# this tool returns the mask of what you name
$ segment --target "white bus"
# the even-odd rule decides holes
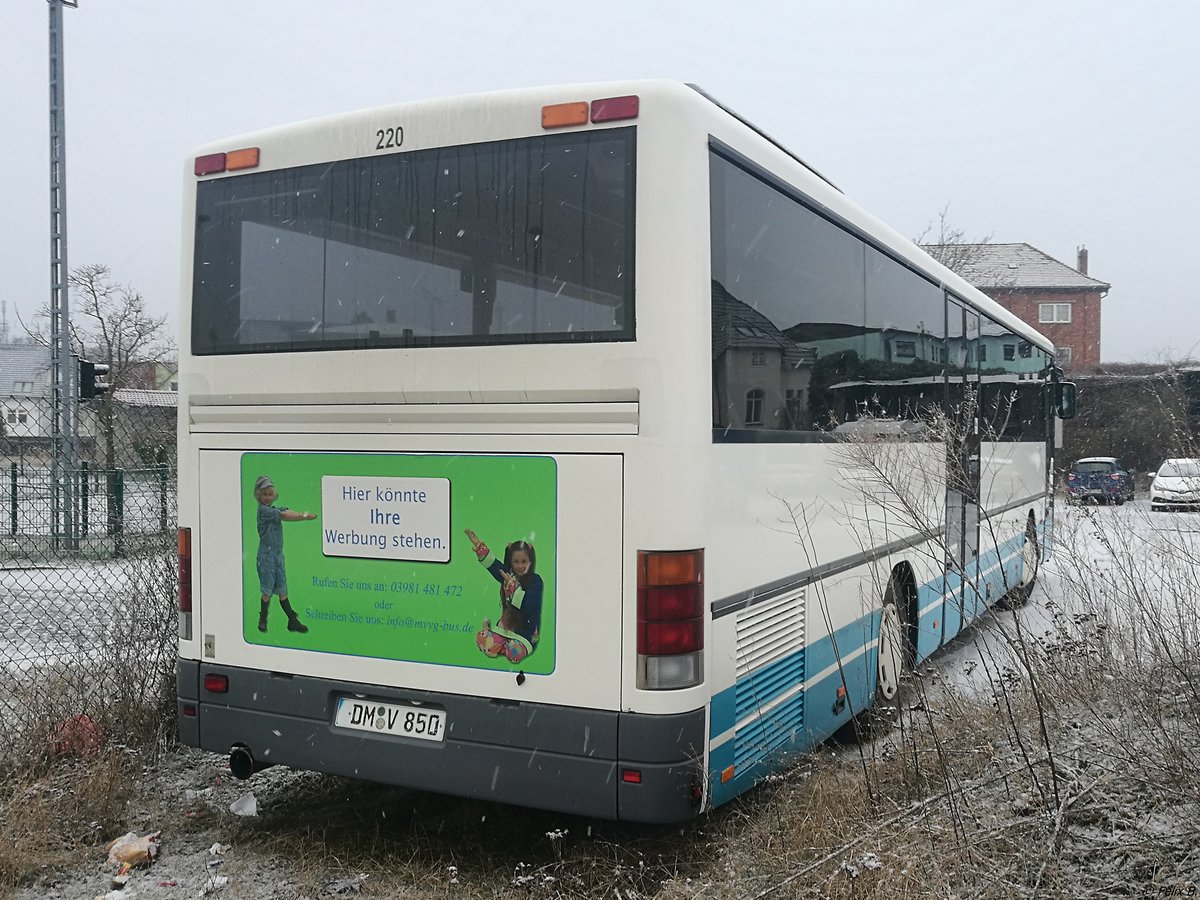
[[[691,85],[645,81],[512,91],[369,110],[260,132],[202,147],[187,164],[180,369],[180,566],[179,723],[183,743],[227,754],[239,778],[274,763],[417,788],[612,819],[677,822],[733,798],[792,753],[805,751],[896,690],[904,669],[934,653],[1002,595],[1031,583],[1050,523],[1052,344],[855,205],[803,161]],[[942,478],[933,529],[894,517],[839,476],[840,436],[872,405],[907,438],[929,410],[960,407],[977,395],[984,423],[953,449],[927,437],[904,444],[944,476],[948,458],[965,459],[968,479]]]

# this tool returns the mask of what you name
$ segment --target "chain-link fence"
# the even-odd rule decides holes
[[[16,753],[72,751],[97,740],[151,735],[169,730],[173,710],[176,483],[174,395],[167,392],[121,391],[118,396],[80,405],[76,433],[67,440],[55,433],[53,409],[48,399],[0,396],[0,608],[0,669],[7,689],[0,691],[0,765],[11,764]]]

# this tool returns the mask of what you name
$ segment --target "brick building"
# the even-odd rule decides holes
[[[1076,268],[1072,268],[1026,243],[931,245],[924,249],[1054,342],[1058,352],[1059,365],[1066,369],[1086,370],[1099,365],[1101,345],[1101,301],[1111,286],[1087,275],[1087,248],[1079,247]]]

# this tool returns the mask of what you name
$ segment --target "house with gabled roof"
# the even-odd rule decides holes
[[[37,438],[49,433],[45,410],[51,390],[50,354],[47,348],[34,344],[0,344],[0,433],[11,438]]]
[[[1100,364],[1101,340],[1101,301],[1112,286],[1088,275],[1088,253],[1085,247],[1078,247],[1076,268],[1071,267],[1027,243],[982,243],[978,244],[938,244],[925,246],[926,251],[1053,341],[1056,347],[1059,365],[1066,369],[1091,369]]]
[[[54,421],[50,348],[37,344],[0,344],[0,465],[17,459],[35,459],[50,452]],[[177,396],[176,391],[121,387],[110,394],[113,428],[121,437],[115,460],[120,465],[133,467],[157,464],[173,457]],[[104,426],[94,403],[81,403],[78,408],[78,432],[83,459],[95,461],[96,436],[103,433]],[[157,372],[168,378],[171,370],[154,363],[142,364],[142,371]]]

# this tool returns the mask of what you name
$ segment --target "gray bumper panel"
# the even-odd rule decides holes
[[[258,761],[413,788],[589,816],[647,822],[673,822],[690,818],[700,810],[695,793],[701,781],[706,723],[703,708],[678,715],[658,716],[495,700],[481,697],[407,690],[179,660],[178,671],[180,742],[222,754],[244,744]],[[434,742],[332,727],[336,698],[349,693],[384,701],[417,702],[445,709],[448,723],[445,741]],[[228,693],[208,693],[202,686],[205,674],[225,674],[230,681]],[[623,780],[626,768],[640,772],[639,784]],[[195,708],[195,716],[184,714],[187,706]]]

